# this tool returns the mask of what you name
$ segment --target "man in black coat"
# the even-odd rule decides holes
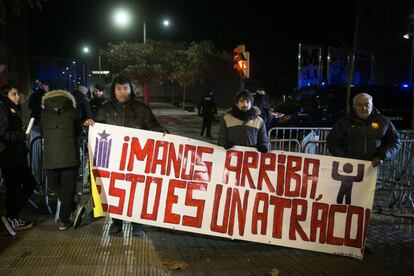
[[[129,78],[120,74],[113,81],[111,89],[111,99],[104,103],[98,110],[96,121],[98,122],[120,126],[162,132],[169,132],[159,124],[150,107],[139,101],[134,98],[134,94],[132,84]],[[114,219],[109,231],[112,234],[120,233],[122,230],[123,221],[118,219]],[[145,235],[144,229],[142,225],[137,223],[133,223],[132,235],[141,237]]]
[[[72,93],[72,94],[75,98],[79,115],[81,122],[85,125],[90,125],[94,117],[89,103],[85,95],[82,90],[87,89],[83,84],[79,84],[77,88]]]
[[[346,116],[340,119],[334,126],[327,137],[327,143],[330,153],[335,156],[372,161],[372,165],[375,167],[379,165],[386,159],[391,159],[397,153],[401,146],[399,136],[394,126],[391,121],[381,114],[373,105],[373,97],[365,93],[359,93],[353,99],[353,110]]]
[[[97,84],[94,89],[93,92],[93,97],[91,101],[90,100],[90,104],[92,111],[93,115],[95,116],[97,115],[97,111],[101,105],[105,102],[106,99],[104,95],[104,87],[101,85]]]
[[[200,135],[203,136],[204,134],[205,129],[206,131],[206,137],[212,138],[211,137],[211,125],[214,118],[214,115],[217,114],[217,110],[215,102],[213,96],[213,92],[210,90],[208,90],[207,94],[204,96],[198,105],[198,115],[202,117],[203,118],[203,122],[201,131]]]
[[[39,88],[30,95],[28,102],[29,109],[31,110],[31,117],[35,118],[34,125],[38,125],[40,121],[42,109],[41,108],[41,104],[42,98],[48,91],[49,93],[49,83],[46,81],[41,81],[39,84]]]
[[[260,89],[257,89],[255,94],[254,97],[254,105],[259,108],[260,112],[259,116],[262,118],[266,127],[266,131],[268,131],[271,116],[270,109],[265,97],[266,94],[264,89],[262,88],[258,88]]]

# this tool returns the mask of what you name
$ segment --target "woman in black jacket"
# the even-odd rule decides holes
[[[65,231],[74,224],[70,219],[71,213],[76,207],[74,200],[79,169],[80,162],[78,141],[81,130],[81,125],[78,112],[76,108],[76,100],[72,94],[63,90],[56,90],[48,93],[42,98],[42,116],[40,122],[40,132],[44,139],[44,149],[42,161],[43,167],[46,171],[47,178],[49,184],[56,193],[61,202],[59,231]]]
[[[0,165],[3,177],[5,181],[7,190],[6,199],[6,207],[5,214],[0,217],[2,221],[8,231],[12,236],[16,235],[16,231],[31,228],[34,222],[25,221],[19,218],[19,214],[31,196],[37,184],[29,167],[27,161],[27,152],[26,143],[27,137],[24,131],[24,126],[21,119],[20,96],[16,87],[10,85],[6,85],[1,88],[0,105],[0,145]]]

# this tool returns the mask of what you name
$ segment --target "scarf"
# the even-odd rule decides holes
[[[237,106],[234,106],[230,112],[230,114],[231,114],[238,119],[245,122],[256,118],[257,114],[255,109],[254,108],[250,108],[248,111],[244,111],[240,110]]]

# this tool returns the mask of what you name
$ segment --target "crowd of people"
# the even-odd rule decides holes
[[[38,90],[31,94],[28,103],[34,122],[34,126],[44,138],[44,149],[42,163],[50,186],[55,192],[61,203],[58,229],[63,232],[71,227],[79,227],[86,208],[75,201],[77,178],[80,164],[79,139],[82,129],[93,126],[95,122],[146,130],[168,133],[168,130],[159,124],[150,107],[136,99],[131,80],[126,76],[120,75],[114,78],[110,90],[110,97],[105,99],[103,85],[96,85],[91,97],[87,87],[80,83],[73,92],[61,90],[49,91],[48,81],[41,82]],[[0,162],[1,174],[6,184],[5,210],[0,219],[11,236],[15,236],[18,231],[31,228],[35,223],[20,218],[20,212],[29,200],[37,185],[36,181],[27,162],[27,142],[31,138],[26,132],[21,115],[20,98],[18,88],[12,85],[1,86],[0,107]],[[336,123],[327,138],[329,151],[334,156],[366,160],[371,160],[374,167],[381,164],[383,160],[392,158],[400,148],[400,141],[396,130],[392,123],[374,108],[372,97],[364,92],[353,97],[353,111]],[[253,147],[263,154],[270,150],[268,133],[271,112],[266,100],[266,91],[260,87],[253,93],[245,89],[238,92],[233,106],[225,113],[220,122],[217,144],[227,150],[235,146]],[[203,120],[200,135],[212,138],[211,130],[213,121],[217,113],[213,90],[209,89],[198,104],[198,114]],[[112,219],[110,234],[119,234],[124,230],[122,220]],[[132,235],[140,237],[146,235],[143,226],[137,223],[132,223]],[[55,152],[65,152],[64,156]]]

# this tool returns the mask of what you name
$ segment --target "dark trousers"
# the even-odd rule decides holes
[[[201,135],[203,135],[205,130],[206,130],[206,135],[209,136],[211,135],[211,127],[213,119],[213,117],[203,117],[203,122],[202,126]]]
[[[74,211],[75,204],[74,200],[76,188],[78,172],[78,166],[74,167],[61,168],[50,170],[46,170],[48,184],[55,192],[58,198],[61,202],[60,215],[60,221],[63,223],[68,223],[70,219],[71,212]]]
[[[112,218],[113,224],[117,225],[122,227],[124,221],[119,219]],[[141,224],[133,222],[132,221],[132,226],[137,225],[141,225]]]
[[[20,212],[23,209],[33,192],[36,187],[37,183],[30,169],[26,162],[24,165],[18,166],[9,166],[5,165],[1,167],[3,177],[6,184],[7,193],[5,200],[6,211],[5,215],[10,218],[17,219]]]

